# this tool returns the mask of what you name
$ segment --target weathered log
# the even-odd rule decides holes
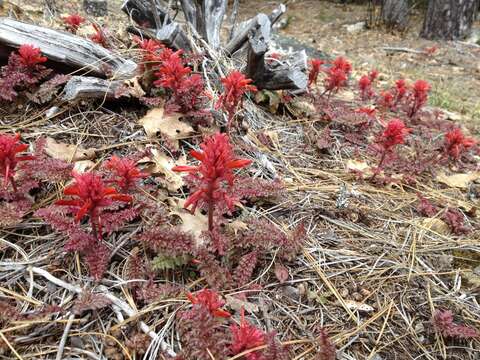
[[[126,0],[122,5],[121,10],[131,17],[136,23],[143,27],[152,29],[156,29],[156,22],[155,18],[156,16],[153,11],[152,4],[151,0]],[[165,18],[168,17],[166,9],[163,8],[156,2],[157,13],[159,16],[162,23],[165,21]],[[167,19],[167,23],[171,20]]]
[[[225,47],[225,51],[229,54],[233,55],[237,51],[248,41],[248,37],[250,32],[258,23],[258,17],[266,14],[261,13],[253,18],[245,21],[239,24],[238,29],[234,34],[232,38]],[[285,12],[287,8],[282,4],[275,8],[272,12],[268,17],[272,27],[280,18]]]
[[[265,71],[265,55],[268,50],[268,45],[270,40],[271,24],[268,16],[264,14],[258,14],[256,18],[256,23],[249,33],[249,46],[247,62],[247,74],[249,78],[254,80],[255,83],[262,82]]]
[[[307,73],[307,56],[305,50],[290,54],[288,58],[284,59],[280,62],[276,62],[271,65],[267,65],[264,75],[262,80],[255,83],[255,84],[259,89],[278,90],[284,89],[297,90],[303,90],[307,88],[308,80],[306,73]]]
[[[74,76],[67,83],[64,88],[64,92],[62,99],[66,101],[72,101],[82,99],[113,99],[117,97],[117,93],[124,85],[124,81],[118,80],[111,81],[94,77]]]
[[[191,51],[191,46],[188,37],[179,24],[175,22],[172,22],[158,30],[151,29],[145,28],[140,28],[132,26],[127,26],[127,31],[133,34],[138,35],[144,38],[152,39],[156,39],[164,44],[169,47],[177,50],[181,49],[187,51]]]
[[[87,40],[72,34],[22,22],[7,18],[0,18],[0,44],[10,47],[17,48],[24,44],[30,44],[41,49],[42,53],[51,61],[59,63],[65,64],[75,69],[81,69],[95,76],[108,77],[111,75],[116,78],[132,78],[137,68],[137,64],[133,61],[124,59],[99,45]]]

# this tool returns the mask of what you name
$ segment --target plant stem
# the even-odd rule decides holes
[[[213,231],[213,216],[214,210],[213,191],[213,187],[210,183],[208,190],[208,226],[209,232]]]
[[[387,151],[385,149],[382,154],[382,156],[376,170],[370,179],[370,181],[373,181],[376,177],[381,169],[383,165],[383,163],[385,159]]]

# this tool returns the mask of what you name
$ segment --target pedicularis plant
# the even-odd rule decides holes
[[[172,169],[173,171],[189,173],[187,180],[190,185],[191,194],[185,204],[185,208],[192,207],[192,213],[198,207],[204,208],[208,213],[208,227],[211,232],[214,228],[214,211],[222,212],[226,209],[230,211],[233,210],[235,204],[239,199],[231,191],[235,181],[235,175],[233,170],[243,168],[251,164],[251,160],[241,159],[234,158],[232,147],[226,134],[218,133],[208,138],[207,138],[201,146],[202,151],[191,150],[190,155],[201,162],[198,166],[177,166]]]

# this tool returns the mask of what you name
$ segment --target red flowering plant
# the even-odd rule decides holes
[[[377,70],[372,70],[368,75],[364,75],[360,78],[358,82],[358,86],[360,91],[360,96],[363,101],[368,100],[374,97],[375,96],[375,92],[373,88],[373,85],[379,74]]]
[[[206,96],[202,77],[198,74],[191,74],[192,70],[184,62],[181,50],[174,52],[165,48],[158,57],[159,65],[154,74],[157,78],[154,82],[155,86],[160,87],[170,92],[171,96],[165,105],[165,109],[170,112],[179,112],[186,115],[196,117],[203,117],[207,115],[205,109]]]
[[[74,34],[76,34],[80,26],[85,22],[85,18],[81,16],[78,14],[71,14],[64,18],[63,17],[63,21],[68,31],[69,31]]]
[[[214,317],[221,318],[228,318],[232,315],[221,308],[225,305],[225,303],[216,292],[208,289],[205,289],[200,291],[195,294],[187,293],[187,297],[192,304],[202,306],[206,308]]]
[[[24,195],[37,185],[36,181],[30,179],[24,170],[19,176],[17,176],[17,170],[23,170],[27,167],[20,167],[27,161],[29,162],[35,158],[30,155],[22,155],[29,145],[20,143],[20,133],[14,136],[5,134],[0,134],[0,176],[3,180],[2,188],[0,191],[0,226],[9,226],[20,222],[26,211],[30,209],[32,202]]]
[[[108,183],[113,183],[118,187],[120,191],[124,193],[128,193],[134,191],[138,185],[138,181],[147,176],[147,174],[143,173],[136,165],[135,161],[131,159],[127,158],[120,158],[114,155],[103,165],[110,173],[108,174],[109,178]]]
[[[320,59],[313,59],[308,63],[310,63],[310,67],[308,79],[308,86],[309,88],[317,83],[317,80],[319,75],[322,70],[322,65],[325,64],[325,61]]]
[[[380,154],[380,159],[378,164],[371,179],[373,181],[378,174],[382,171],[388,158],[394,155],[394,150],[396,146],[404,143],[406,135],[411,132],[411,129],[407,128],[402,120],[398,119],[392,119],[386,126],[385,130],[377,136],[375,143],[376,149]]]
[[[328,94],[328,99],[330,98],[331,94],[336,93],[341,89],[347,86],[348,78],[352,70],[352,66],[347,60],[342,57],[337,57],[325,71],[326,75],[324,82],[324,87],[325,89],[323,94]]]
[[[235,202],[239,200],[230,190],[233,188],[236,177],[233,170],[243,168],[251,164],[251,160],[241,159],[234,158],[233,149],[226,134],[218,133],[214,135],[206,138],[200,146],[202,151],[191,150],[190,155],[201,162],[198,166],[177,166],[172,169],[173,171],[189,173],[186,178],[190,186],[191,193],[185,204],[185,208],[191,207],[191,211],[194,212],[198,206],[208,211],[208,223],[209,231],[214,230],[214,212],[223,213],[234,209]]]
[[[43,65],[48,59],[42,55],[40,49],[30,45],[26,44],[19,47],[18,52],[12,52],[9,57],[7,65],[3,66],[0,71],[0,99],[9,101],[13,101],[18,95],[17,91],[20,89],[26,89],[36,84],[48,76],[52,71]]]
[[[462,155],[466,153],[466,151],[474,146],[477,142],[472,138],[466,137],[463,133],[460,128],[454,128],[454,129],[446,133],[444,142],[443,151],[443,157],[452,159],[456,161],[456,160],[460,159]]]
[[[230,348],[232,355],[236,355],[246,351],[252,349],[265,345],[265,333],[248,322],[245,319],[244,309],[242,307],[240,325],[232,324],[230,327],[232,342]],[[245,360],[262,360],[265,358],[262,356],[261,351],[252,351],[245,354]]]
[[[245,75],[238,71],[232,71],[227,77],[220,79],[224,87],[224,91],[218,100],[215,107],[217,109],[221,109],[227,113],[227,132],[231,126],[236,113],[242,104],[244,94],[251,92],[256,92],[257,88],[251,84],[253,80],[246,78]]]
[[[454,323],[454,319],[453,314],[450,310],[438,310],[434,313],[432,321],[434,330],[443,336],[447,338],[468,339],[478,338],[480,336],[480,332],[476,329],[462,324],[458,324]]]
[[[430,85],[427,81],[421,80],[417,80],[411,87],[408,95],[409,107],[407,111],[407,115],[411,118],[413,118],[423,106],[427,103],[428,99],[428,94],[431,89]]]
[[[53,206],[38,210],[36,214],[46,220],[55,230],[66,233],[70,239],[65,246],[66,251],[79,251],[83,254],[90,269],[90,273],[97,280],[101,278],[108,264],[109,256],[109,250],[103,240],[103,235],[111,233],[120,227],[126,222],[134,219],[137,215],[137,211],[127,204],[132,203],[134,197],[120,192],[114,187],[107,186],[100,174],[93,172],[80,173],[71,172],[75,182],[64,189],[64,194],[69,198],[57,200]],[[90,226],[91,234],[82,227],[81,223],[83,219],[88,219]]]
[[[95,30],[95,34],[90,35],[89,38],[94,42],[106,48],[108,48],[108,41],[105,30],[101,27],[98,25],[93,23],[92,26]]]

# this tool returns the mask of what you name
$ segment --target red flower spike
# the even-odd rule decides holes
[[[327,76],[325,80],[325,91],[330,93],[339,91],[341,88],[346,86],[347,80],[347,74],[342,68],[332,67],[327,70]]]
[[[80,26],[85,22],[85,18],[77,14],[72,14],[62,19],[64,20],[63,21],[66,25],[68,30],[75,34]]]
[[[431,89],[431,87],[429,83],[423,80],[417,80],[413,85],[411,89],[411,95],[410,93],[412,103],[411,107],[409,111],[408,116],[411,118],[425,105],[428,99],[428,94]]]
[[[264,332],[254,326],[245,320],[244,310],[242,307],[241,314],[241,320],[240,325],[232,324],[230,328],[232,339],[232,343],[230,347],[232,354],[235,355],[250,349],[265,345],[265,336]],[[257,351],[254,352],[251,352],[245,355],[245,359],[250,360],[261,360],[261,354]]]
[[[195,305],[198,304],[208,309],[213,316],[223,318],[228,318],[232,315],[230,313],[220,308],[225,305],[225,303],[216,292],[208,289],[205,289],[198,292],[194,295],[190,293],[187,293],[187,297],[191,303]]]
[[[71,196],[76,199],[63,199],[56,201],[55,205],[65,206],[69,206],[73,208],[75,213],[75,221],[81,221],[85,216],[89,216],[93,232],[97,238],[101,238],[102,234],[102,227],[101,214],[103,209],[111,205],[116,201],[121,202],[132,202],[132,196],[119,193],[114,187],[106,187],[101,177],[93,172],[89,172],[81,174],[72,171],[75,183],[69,186],[64,189],[64,195]]]
[[[187,177],[192,185],[191,194],[185,204],[185,208],[192,206],[193,213],[199,205],[204,206],[208,209],[209,217],[209,229],[213,230],[213,209],[224,203],[229,210],[233,209],[234,204],[237,199],[232,195],[228,193],[235,180],[233,170],[242,168],[251,164],[251,160],[241,159],[235,159],[232,147],[226,134],[217,133],[205,139],[200,146],[203,151],[190,151],[191,156],[200,161],[200,165],[195,167],[185,166],[176,166],[171,170],[179,172],[190,172]]]
[[[456,128],[445,134],[445,138],[444,149],[446,155],[454,159],[458,159],[463,152],[477,143],[473,138],[467,138],[459,128]]]
[[[378,101],[379,106],[386,110],[389,109],[393,109],[395,104],[395,96],[389,91],[384,91],[380,93],[380,97]]]
[[[158,87],[162,87],[170,89],[174,92],[179,89],[182,82],[191,72],[190,68],[184,66],[182,58],[181,59],[182,51],[180,50],[171,54],[168,59],[164,59],[159,69],[155,74],[159,78],[153,83]]]
[[[309,87],[317,82],[318,76],[321,70],[321,66],[326,63],[325,62],[325,61],[318,59],[313,59],[309,62],[311,67],[309,73],[308,85]]]
[[[407,128],[402,120],[398,119],[393,119],[388,123],[386,128],[377,140],[377,143],[381,145],[383,149],[387,151],[391,150],[395,146],[404,143],[406,135],[411,132],[411,129]]]
[[[14,179],[15,173],[15,169],[18,163],[22,161],[32,160],[35,158],[32,156],[17,156],[17,154],[23,152],[28,148],[28,144],[22,144],[19,142],[20,138],[20,134],[16,134],[15,136],[12,136],[4,134],[0,134],[0,171],[4,178],[4,188],[6,189],[10,182],[15,192],[16,190],[16,185]]]
[[[224,91],[216,103],[216,109],[222,108],[228,114],[228,122],[227,127],[229,128],[236,112],[238,107],[242,105],[242,98],[245,93],[250,92],[256,92],[257,88],[251,84],[253,80],[246,78],[240,71],[232,71],[227,77],[220,79],[224,87]]]
[[[379,74],[379,72],[375,69],[371,71],[368,75],[369,78],[372,83],[378,78]]]
[[[372,81],[368,75],[363,75],[359,80],[358,84],[360,91],[361,98],[362,100],[366,100],[370,98],[374,95],[374,92],[372,88]]]
[[[33,68],[37,65],[45,62],[48,60],[47,57],[41,56],[41,51],[40,49],[28,44],[19,46],[18,52],[20,56],[19,60],[21,64],[27,68]]]
[[[94,29],[96,33],[91,35],[90,36],[89,38],[94,42],[106,48],[108,44],[108,42],[104,31],[101,27],[96,24],[92,24],[92,26]]]
[[[408,90],[408,86],[405,80],[404,79],[400,79],[396,81],[395,86],[395,104],[397,104],[404,99],[405,95],[406,95]]]
[[[334,61],[333,60],[332,67],[339,70],[341,70],[346,74],[347,78],[350,74],[352,70],[352,66],[350,62],[348,62],[345,58],[341,57],[337,57]]]
[[[111,171],[115,177],[112,182],[116,183],[121,190],[122,191],[126,192],[130,190],[135,187],[138,180],[146,177],[147,175],[139,170],[133,160],[126,158],[119,158],[116,156],[112,156],[109,161],[106,162],[105,167]]]

